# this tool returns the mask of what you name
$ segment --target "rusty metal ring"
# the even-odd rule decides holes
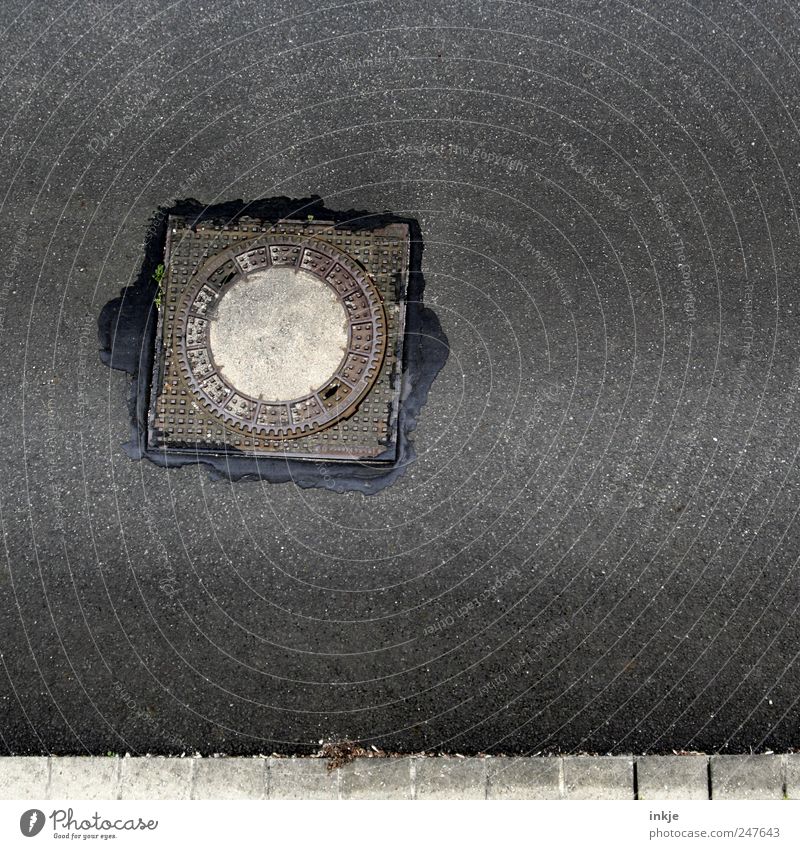
[[[316,238],[271,234],[228,249],[213,257],[199,269],[181,301],[178,328],[178,353],[181,372],[207,410],[251,434],[277,438],[294,438],[312,434],[353,413],[376,380],[385,355],[387,342],[387,319],[379,292],[366,271],[336,247]],[[217,305],[229,288],[248,274],[271,267],[292,267],[315,275],[335,293],[347,315],[347,348],[338,367],[326,384],[309,394],[296,398],[274,402],[252,397],[233,386],[216,366],[209,344],[209,325]]]

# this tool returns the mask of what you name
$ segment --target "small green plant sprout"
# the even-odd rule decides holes
[[[154,301],[156,308],[160,310],[164,293],[164,287],[162,282],[165,270],[164,264],[160,263],[156,268],[153,274],[153,278],[157,285],[157,290]]]
[[[314,216],[311,214],[307,214],[307,219],[308,221],[312,221],[314,220]]]

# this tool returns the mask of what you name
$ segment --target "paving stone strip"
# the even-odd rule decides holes
[[[235,799],[396,799],[415,800],[438,799],[592,799],[617,800],[760,799],[800,799],[800,754],[716,755],[691,754],[663,756],[466,757],[435,756],[362,757],[331,771],[326,758],[236,757],[0,757],[0,799],[126,800]]]

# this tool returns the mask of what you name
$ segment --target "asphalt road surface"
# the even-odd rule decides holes
[[[1,752],[308,752],[341,737],[401,751],[759,751],[800,746],[798,588],[800,321],[800,13],[788,3],[578,2],[219,2],[6,2],[0,11],[1,408],[0,735]],[[386,210],[420,220],[427,301],[438,313],[452,349],[413,434],[419,457],[401,480],[375,496],[212,480],[201,466],[170,470],[126,457],[128,376],[100,364],[95,322],[103,305],[137,277],[153,211],[183,198],[220,201],[314,194],[336,209]]]

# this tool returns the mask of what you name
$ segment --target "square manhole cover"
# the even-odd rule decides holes
[[[98,321],[102,361],[131,375],[130,404],[133,439],[124,447],[129,456],[169,467],[201,462],[230,480],[257,479],[374,493],[396,480],[416,455],[409,437],[435,377],[448,358],[449,346],[435,313],[423,305],[422,240],[418,222],[390,214],[328,210],[319,197],[303,199],[274,198],[205,206],[191,199],[156,214],[141,274],[136,283],[104,306]]]
[[[175,452],[217,452],[231,449],[252,455],[385,462],[395,461],[409,247],[408,226],[397,223],[366,230],[336,229],[333,222],[270,223],[244,217],[229,225],[202,223],[192,227],[185,217],[169,216],[148,426],[148,443],[153,448]]]

